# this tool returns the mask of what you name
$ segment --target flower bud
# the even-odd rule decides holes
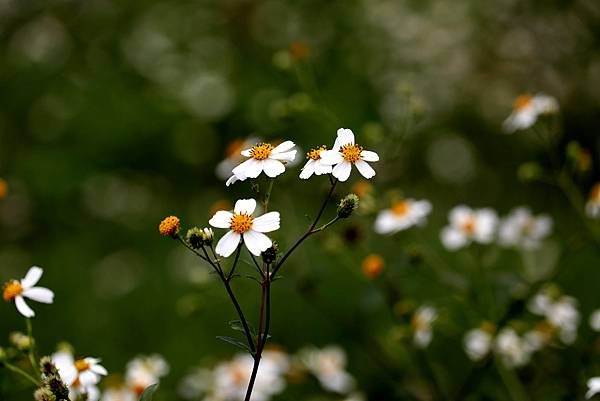
[[[353,212],[358,208],[359,204],[359,199],[357,195],[353,194],[348,194],[341,200],[338,206],[337,213],[339,218],[346,218],[350,217]]]
[[[20,351],[27,351],[32,348],[33,344],[32,339],[28,336],[20,332],[12,332],[9,337],[9,341]]]
[[[263,252],[262,251],[261,256],[262,258],[264,263],[269,264],[270,264],[274,263],[277,258],[278,251],[279,251],[277,242],[273,242],[273,245]]]
[[[162,220],[159,226],[159,231],[161,235],[175,237],[179,231],[180,227],[180,221],[178,217],[174,216],[169,216]]]
[[[44,386],[45,387],[38,388],[34,393],[34,397],[35,401],[57,401],[56,397],[49,388]]]
[[[197,227],[193,227],[195,228],[189,229],[186,235],[186,239],[192,248],[197,249],[201,248],[203,246],[212,244],[214,236],[214,232],[211,228],[207,228],[201,229]]]

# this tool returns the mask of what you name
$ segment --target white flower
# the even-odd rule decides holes
[[[94,358],[86,358],[75,360],[70,352],[60,351],[52,355],[51,359],[58,370],[59,374],[69,389],[71,394],[71,399],[76,399],[79,394],[87,394],[89,401],[97,401],[100,396],[99,390],[96,386],[99,382],[102,376],[106,376],[108,372],[100,363],[100,359]]]
[[[586,213],[588,217],[596,219],[600,219],[600,183],[596,183],[593,187],[591,191],[585,207]]]
[[[529,362],[531,355],[522,338],[521,339],[512,328],[503,328],[495,339],[495,349],[501,357],[504,363],[509,367],[520,367],[525,365]]]
[[[240,153],[245,149],[250,148],[254,145],[261,142],[261,138],[252,137],[245,139],[238,139],[234,140],[227,145],[225,153],[225,159],[218,163],[215,171],[218,178],[226,181],[231,175],[232,169],[245,160],[245,157]]]
[[[474,242],[485,244],[492,242],[498,221],[496,213],[490,209],[482,209],[474,210],[464,205],[460,205],[452,209],[449,214],[449,220],[450,224],[443,229],[441,233],[441,239],[444,246],[450,250],[457,250]]]
[[[249,178],[256,178],[263,172],[269,177],[273,178],[281,174],[285,171],[285,162],[292,162],[295,158],[297,151],[291,149],[296,145],[291,141],[286,141],[275,147],[268,143],[260,143],[248,149],[242,151],[240,155],[249,158],[240,164],[232,170],[233,175],[229,179],[226,184],[228,186],[239,180],[243,181]]]
[[[318,380],[323,388],[326,390],[342,394],[350,392],[354,387],[354,379],[346,370],[347,358],[344,350],[336,346],[328,346],[321,349],[314,348],[309,348],[305,349],[300,352],[300,358],[306,367]]]
[[[321,154],[326,151],[326,146],[321,146],[321,147],[314,149],[307,153],[308,160],[304,167],[303,167],[299,177],[302,179],[308,179],[314,174],[318,175],[329,174],[332,172],[333,168],[330,164],[325,164],[321,158]]]
[[[551,307],[553,301],[549,294],[545,293],[547,292],[543,290],[535,294],[529,301],[527,305],[528,310],[532,313],[537,315],[544,316],[547,314]]]
[[[551,305],[551,306],[547,312],[546,317],[548,322],[559,329],[559,338],[566,344],[571,344],[575,341],[577,334],[577,330],[580,320],[580,315],[577,309],[577,302],[574,298],[567,296],[563,296]]]
[[[470,359],[474,361],[478,361],[484,358],[489,352],[491,348],[493,338],[491,333],[481,328],[477,328],[469,331],[465,334],[464,341],[464,345],[465,351],[467,355]]]
[[[426,200],[419,200],[407,199],[393,203],[391,208],[382,210],[378,215],[375,222],[375,231],[380,234],[392,234],[409,228],[415,225],[423,225],[426,221],[426,216],[430,213],[432,208],[430,202]]]
[[[437,318],[438,315],[436,309],[430,306],[420,306],[412,317],[411,325],[412,325],[414,331],[414,335],[413,339],[416,346],[420,348],[426,348],[431,343],[433,336],[433,323]]]
[[[559,109],[558,102],[552,97],[541,93],[533,96],[527,94],[519,96],[515,101],[512,112],[502,125],[506,133],[512,133],[518,130],[526,129],[534,125],[540,115],[556,113]]]
[[[189,400],[195,400],[200,398],[201,396],[210,392],[214,383],[214,375],[212,370],[205,368],[196,368],[188,374],[184,376],[178,386],[178,394],[183,398]]]
[[[43,270],[39,267],[33,265],[22,280],[13,280],[6,283],[3,290],[3,299],[7,302],[14,301],[17,309],[25,318],[30,318],[35,316],[34,312],[25,301],[26,298],[39,302],[49,304],[53,303],[54,293],[50,290],[43,287],[35,287],[43,274]]]
[[[591,328],[595,331],[600,331],[600,309],[596,309],[598,310],[593,311],[591,315],[590,314],[589,323]]]
[[[272,245],[272,240],[263,233],[274,231],[280,229],[280,216],[279,212],[270,212],[258,217],[254,217],[253,214],[256,208],[256,201],[253,199],[243,199],[236,202],[233,213],[226,211],[219,211],[210,219],[209,224],[217,228],[229,228],[230,230],[218,242],[216,248],[216,253],[224,257],[228,257],[236,250],[242,239],[247,248],[253,255],[258,256]]]
[[[501,221],[499,231],[499,243],[506,246],[512,246],[521,247],[527,249],[533,249],[539,247],[541,241],[551,233],[552,227],[552,220],[549,216],[543,215],[537,216],[533,216],[530,210],[525,207],[520,207],[513,210],[506,218]]]
[[[149,386],[159,382],[161,377],[165,376],[169,371],[169,366],[162,356],[156,354],[149,356],[139,356],[128,362],[125,378],[126,385],[139,396]]]
[[[588,390],[586,394],[586,398],[588,399],[599,393],[600,393],[600,377],[591,377],[587,382],[587,384]]]
[[[122,388],[112,388],[105,390],[101,397],[101,401],[137,401],[139,396],[134,392],[128,388],[124,387]]]
[[[355,138],[353,133],[350,129],[340,128],[337,132],[337,137],[333,149],[324,151],[320,153],[322,163],[333,166],[332,175],[340,181],[345,182],[349,177],[354,164],[362,176],[368,179],[373,177],[377,174],[367,162],[375,162],[379,160],[378,154],[374,152],[365,150],[360,146],[355,143]]]

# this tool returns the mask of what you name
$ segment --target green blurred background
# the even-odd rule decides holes
[[[46,269],[41,283],[57,293],[53,306],[35,305],[34,329],[44,353],[50,353],[58,341],[68,340],[80,355],[100,356],[111,373],[123,371],[125,363],[138,353],[162,353],[173,367],[158,397],[175,401],[177,382],[190,367],[229,357],[236,351],[214,337],[230,334],[226,322],[236,317],[219,283],[175,242],[158,236],[157,225],[165,215],[178,214],[185,227],[206,225],[215,205],[251,195],[248,182],[227,188],[214,172],[232,140],[254,136],[269,140],[292,139],[303,149],[333,142],[337,127],[351,128],[366,147],[381,153],[374,182],[376,202],[383,208],[394,191],[433,202],[434,208],[427,227],[385,239],[372,233],[373,213],[354,218],[309,241],[290,261],[274,289],[273,341],[292,351],[308,344],[341,344],[350,354],[349,368],[370,400],[431,399],[429,379],[416,365],[412,349],[398,337],[407,323],[385,304],[392,286],[396,302],[432,303],[441,307],[444,315],[427,355],[449,394],[455,392],[471,366],[462,349],[462,333],[493,312],[473,309],[433,276],[425,252],[434,253],[461,272],[462,256],[444,251],[438,237],[449,209],[458,203],[493,207],[502,214],[524,204],[555,219],[555,233],[535,263],[561,264],[557,282],[579,301],[584,318],[577,346],[538,358],[547,371],[527,370],[522,375],[532,399],[577,399],[583,394],[585,378],[598,372],[586,347],[595,339],[584,320],[591,310],[598,307],[599,251],[564,193],[548,184],[518,180],[519,165],[532,160],[550,171],[554,157],[564,163],[566,144],[575,140],[591,153],[591,168],[570,174],[582,199],[598,176],[600,109],[600,4],[595,0],[405,1],[268,1],[236,0],[210,1],[0,0],[0,175],[9,186],[0,204],[0,281],[21,277],[32,264]],[[300,183],[296,166],[277,179],[271,206],[282,213],[282,229],[273,236],[286,248],[304,229],[329,185],[322,176]],[[505,136],[500,129],[517,94],[545,91],[560,100],[559,135],[549,156],[530,133]],[[519,274],[519,253],[493,249],[495,284],[508,299]],[[360,262],[370,252],[384,255],[387,270],[377,282],[361,275]],[[251,280],[238,280],[234,285],[250,315],[255,320],[259,290]],[[25,328],[23,321],[10,304],[1,305],[0,345],[12,330]],[[510,399],[492,372],[472,399]],[[2,400],[31,399],[27,391],[18,394],[5,390]],[[393,362],[396,372],[381,366],[380,351]],[[276,399],[300,399],[292,390]],[[336,196],[350,192],[354,177]]]

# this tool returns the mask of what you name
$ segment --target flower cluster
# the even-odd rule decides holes
[[[507,133],[512,133],[518,130],[527,129],[534,125],[540,116],[558,112],[559,107],[556,99],[543,93],[540,93],[535,95],[525,94],[518,96],[514,102],[513,111],[504,122],[503,127]]]
[[[70,349],[62,349],[52,355],[51,358],[52,362],[56,367],[60,376],[67,386],[69,390],[69,398],[76,399],[81,395],[85,396],[88,401],[98,401],[100,397],[100,391],[97,385],[100,381],[102,377],[108,374],[107,370],[100,364],[101,360],[97,358],[87,357],[79,359],[75,359]]]

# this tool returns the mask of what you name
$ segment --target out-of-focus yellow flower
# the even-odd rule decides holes
[[[178,217],[174,216],[169,216],[162,220],[159,226],[159,231],[161,235],[166,236],[173,236],[178,233],[180,226],[180,221]]]
[[[362,269],[364,276],[370,279],[374,279],[378,277],[383,271],[385,266],[385,261],[380,255],[376,254],[371,254],[366,257],[362,262]]]
[[[8,193],[8,185],[6,181],[4,179],[0,178],[0,199],[1,199],[5,198]]]

